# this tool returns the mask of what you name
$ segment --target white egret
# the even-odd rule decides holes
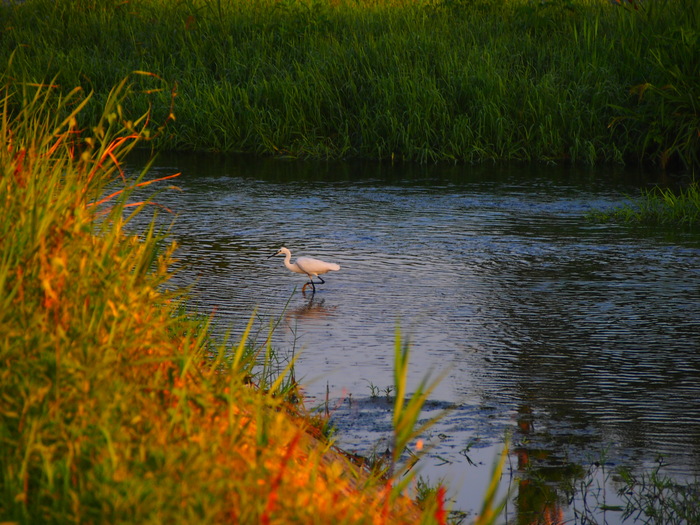
[[[315,284],[323,284],[326,282],[319,276],[330,271],[337,271],[341,269],[338,264],[322,261],[318,259],[306,257],[299,257],[291,264],[291,251],[285,247],[282,247],[275,253],[269,256],[268,259],[281,254],[285,255],[284,265],[291,271],[297,273],[306,274],[309,278],[309,282],[305,283],[302,289],[303,293],[307,285],[311,285],[313,293],[315,293]],[[321,283],[314,283],[313,278],[317,276]]]

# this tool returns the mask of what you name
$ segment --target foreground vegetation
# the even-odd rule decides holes
[[[139,142],[163,132],[149,117],[130,119],[124,111],[126,95],[135,85],[122,82],[112,90],[103,115],[90,125],[81,113],[91,98],[78,88],[63,96],[50,86],[6,82],[2,95],[0,202],[3,207],[0,236],[0,521],[22,523],[215,523],[446,523],[444,488],[427,493],[422,511],[402,493],[408,478],[395,482],[381,472],[371,474],[352,465],[314,430],[314,421],[285,392],[286,374],[261,385],[254,364],[270,351],[244,344],[215,345],[209,337],[207,323],[182,314],[182,293],[166,290],[174,246],[152,226],[139,234],[127,231],[128,219],[151,204],[147,201],[134,202],[134,190],[155,181],[125,179],[118,165],[125,154]],[[402,450],[413,438],[410,427],[418,416],[397,403],[397,446]],[[152,85],[149,93],[160,88],[155,77],[147,76]],[[394,461],[391,468],[397,477],[403,474]]]
[[[129,1],[32,0],[0,8],[5,30],[0,34],[0,56],[21,78],[53,79],[64,89],[78,85],[95,91],[98,101],[104,101],[110,88],[133,69],[155,72],[177,90],[178,120],[170,127],[169,148],[326,158],[355,157],[420,161],[534,160],[585,163],[648,163],[665,168],[698,169],[700,145],[699,90],[700,66],[700,9],[694,0],[661,0],[616,4],[604,0],[255,0]],[[159,111],[168,112],[169,96],[164,92]]]

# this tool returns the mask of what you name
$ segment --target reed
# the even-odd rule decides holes
[[[524,0],[358,0],[257,0],[196,0],[174,3],[161,0],[137,0],[128,3],[36,0],[1,8],[7,30],[0,35],[0,57],[15,51],[14,70],[34,79],[56,74],[59,84],[93,89],[99,101],[130,70],[149,70],[178,86],[178,118],[165,145],[170,148],[321,158],[355,157],[426,162],[442,161],[529,160],[584,163],[655,163],[662,167],[696,169],[698,145],[697,33],[700,11],[692,0],[672,0],[626,5],[590,0],[553,0],[547,3]],[[168,112],[168,97],[165,93],[152,111]]]
[[[439,383],[439,378],[430,382],[428,374],[423,378],[411,396],[407,400],[409,358],[411,353],[409,343],[402,340],[400,329],[397,328],[396,333],[394,353],[394,376],[395,386],[394,408],[392,422],[393,431],[392,448],[392,459],[389,469],[390,478],[401,477],[401,481],[394,488],[397,494],[401,493],[404,487],[413,480],[413,474],[409,474],[421,455],[424,454],[422,442],[419,438],[424,432],[445,415],[444,412],[417,426],[424,405],[431,393]],[[409,447],[412,441],[417,439],[419,444],[415,447],[419,455],[412,453],[412,461],[405,462],[399,474],[397,468],[401,458]]]
[[[128,97],[149,94],[158,100],[164,87],[159,78],[139,73],[118,84],[111,92],[102,115],[92,122],[83,114],[93,101],[81,88],[62,93],[56,80],[42,85],[3,78],[0,162],[0,200],[3,204],[0,242],[0,521],[17,523],[116,522],[212,523],[221,521],[247,523],[377,523],[437,522],[433,511],[422,512],[404,495],[386,490],[386,480],[360,471],[322,439],[300,404],[292,404],[284,383],[293,362],[273,380],[269,373],[271,350],[250,345],[250,323],[240,343],[216,343],[209,335],[208,320],[184,315],[182,292],[167,288],[175,246],[153,224],[138,233],[127,227],[134,213],[160,209],[153,199],[139,200],[136,190],[153,183],[144,171],[136,181],[127,179],[118,166],[130,149],[166,130],[149,114],[130,118]],[[259,376],[255,364],[264,352],[266,370]]]

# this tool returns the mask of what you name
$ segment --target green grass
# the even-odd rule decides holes
[[[11,74],[40,81],[55,76],[60,84],[94,90],[98,101],[125,75],[134,70],[153,71],[176,89],[177,122],[172,123],[166,146],[173,149],[242,152],[310,158],[358,158],[469,162],[518,160],[587,163],[646,163],[668,168],[696,169],[698,164],[698,82],[700,10],[693,0],[646,1],[637,9],[600,0],[427,0],[418,2],[405,0],[220,0],[101,2],[35,0],[0,10],[6,28],[0,35],[0,54],[6,62],[14,51]],[[157,116],[169,112],[169,94],[164,92],[152,109]]]
[[[654,187],[648,190],[643,190],[641,196],[622,206],[610,212],[595,212],[592,218],[602,221],[616,221],[631,224],[664,225],[687,227],[696,227],[700,225],[700,186],[697,182],[693,182],[686,187],[676,190],[669,188]]]

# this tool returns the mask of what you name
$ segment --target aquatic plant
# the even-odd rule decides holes
[[[597,211],[592,214],[593,219],[604,221],[619,221],[632,224],[658,224],[691,227],[697,227],[700,223],[700,185],[694,181],[684,188],[676,190],[671,188],[663,188],[656,186],[650,189],[643,189],[639,197],[632,198],[630,202],[609,212]]]
[[[617,473],[621,484],[618,494],[626,504],[622,514],[624,520],[631,519],[636,523],[669,525],[695,523],[700,522],[700,485],[696,479],[694,483],[680,484],[660,472],[663,466],[663,460],[659,460],[657,466],[649,473],[636,474],[629,469],[619,469]]]
[[[392,459],[389,471],[391,478],[397,475],[395,471],[404,452],[412,441],[422,434],[445,414],[441,413],[418,426],[417,425],[423,407],[432,392],[439,383],[439,378],[429,383],[429,375],[424,376],[408,400],[407,396],[407,389],[410,348],[409,344],[402,340],[400,329],[396,329],[394,355],[394,385],[395,391],[392,424],[393,431],[391,453],[392,451]],[[413,476],[406,476],[417,460],[417,456],[415,460],[404,465],[403,479],[397,486],[399,493],[411,480]],[[419,453],[422,449],[422,444],[417,447]],[[387,399],[389,393],[387,388]]]

